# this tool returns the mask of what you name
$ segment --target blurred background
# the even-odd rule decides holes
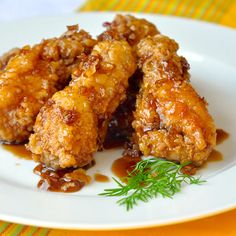
[[[22,18],[26,18],[36,16],[40,16],[59,15],[73,12],[74,11],[78,8],[84,4],[85,0],[36,0],[38,1],[30,0],[0,0],[0,20],[3,21],[7,21],[14,20]]]
[[[233,27],[236,27],[236,0],[39,0],[35,1],[31,0],[0,0],[0,21],[8,21],[36,16],[42,16],[68,14],[77,11],[126,11],[139,12],[154,13],[184,17],[211,22]]]

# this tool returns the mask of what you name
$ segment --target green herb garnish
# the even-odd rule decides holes
[[[120,182],[115,178],[113,178],[119,187],[110,189],[105,189],[103,193],[98,194],[104,196],[117,196],[124,197],[116,202],[120,205],[125,205],[127,210],[132,209],[140,201],[147,202],[151,199],[156,198],[159,194],[163,197],[167,197],[171,198],[176,193],[180,191],[183,183],[190,184],[200,184],[206,181],[200,179],[200,177],[195,177],[182,173],[181,170],[184,166],[188,165],[191,163],[179,164],[158,158],[152,158],[139,161],[136,166],[132,172],[128,173],[128,176],[124,178],[124,183]]]

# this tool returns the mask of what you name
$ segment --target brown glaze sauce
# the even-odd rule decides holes
[[[213,162],[222,161],[223,160],[223,156],[222,153],[221,153],[218,151],[214,149],[210,154],[208,158],[207,162]]]
[[[90,183],[91,177],[86,174],[85,170],[80,168],[78,169],[69,168],[65,169],[55,170],[49,168],[42,164],[38,164],[34,169],[34,173],[40,176],[41,178],[39,182],[38,183],[38,188],[49,191],[58,192],[76,192],[80,190],[81,188]]]
[[[229,133],[228,133],[222,129],[217,129],[216,132],[217,136],[216,140],[216,144],[220,144],[224,142],[225,140],[229,138]]]
[[[127,177],[128,173],[132,171],[135,167],[138,162],[142,160],[140,159],[142,158],[138,157],[124,156],[114,161],[112,165],[112,171],[117,177],[122,178]]]
[[[181,172],[188,175],[195,175],[198,169],[201,169],[207,167],[208,163],[211,162],[215,162],[222,161],[223,159],[223,154],[218,151],[214,149],[213,149],[209,156],[207,160],[202,166],[198,167],[193,165],[194,164],[190,164],[186,166],[184,166],[181,170]]]
[[[207,167],[209,162],[218,162],[223,160],[223,156],[222,153],[214,149],[213,149],[209,156],[207,160],[202,166],[198,167],[195,166],[191,164],[186,166],[181,169],[181,172],[185,174],[191,175],[195,175],[198,169],[206,168]]]
[[[223,160],[223,156],[222,153],[214,149],[213,149],[209,156],[207,160],[202,166],[198,167],[197,167],[192,164],[188,164],[190,165],[184,166],[181,170],[181,172],[188,175],[195,175],[198,169],[206,168],[209,162],[216,162],[221,161]]]
[[[200,167],[198,168],[207,168],[208,164],[208,163],[213,162],[218,162],[223,160],[223,154],[220,152],[214,149],[213,149],[208,158],[206,162]]]
[[[95,181],[100,182],[109,182],[110,180],[108,176],[98,173],[97,172],[94,176]]]
[[[202,167],[207,167],[207,163],[212,162],[216,162],[224,160],[223,159],[223,154],[220,152],[214,149],[213,149],[208,158],[206,162],[206,163],[204,163]],[[217,136],[216,139],[216,143],[217,145],[222,143],[228,139],[230,135],[228,134],[230,133],[228,133],[222,129],[217,129],[216,132]]]
[[[25,145],[13,145],[3,144],[2,147],[6,150],[10,152],[16,156],[20,158],[28,160],[32,160],[32,153],[28,150],[26,149]]]

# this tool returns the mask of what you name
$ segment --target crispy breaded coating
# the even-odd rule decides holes
[[[4,69],[7,64],[11,58],[15,56],[20,53],[20,49],[18,48],[14,48],[5,53],[0,57],[0,69]]]
[[[34,133],[30,137],[28,147],[34,154],[34,159],[54,168],[81,167],[89,163],[92,159],[92,155],[98,148],[99,138],[104,135],[103,125],[111,116],[118,106],[125,98],[125,92],[128,85],[128,78],[132,75],[136,68],[136,61],[131,48],[126,41],[104,41],[97,44],[94,48],[90,56],[87,57],[73,73],[73,79],[69,85],[62,91],[57,92],[53,96],[41,110],[37,117],[34,129]]]
[[[108,29],[99,36],[98,37],[99,40],[103,40],[109,38],[114,38],[123,39],[127,41],[132,47],[135,47],[140,40],[148,36],[153,36],[159,33],[155,25],[145,19],[140,19],[130,15],[121,15],[119,13],[111,23],[107,22],[104,23],[104,26]]]
[[[144,155],[151,155],[181,162],[182,163],[190,161],[195,165],[199,166],[206,160],[216,143],[216,129],[212,118],[207,110],[207,105],[204,99],[199,96],[189,83],[188,64],[184,58],[177,55],[178,45],[174,40],[162,35],[158,35],[153,37],[149,37],[141,41],[137,46],[138,50],[139,62],[144,74],[143,82],[140,93],[137,99],[135,117],[133,124],[140,149]]]
[[[94,114],[90,103],[86,96],[79,95],[79,90],[77,86],[67,86],[64,90],[56,92],[51,99],[49,99],[45,106],[42,107],[39,114],[38,114],[34,128],[34,134],[30,135],[28,147],[34,153],[33,158],[36,161],[42,162],[51,167],[56,169],[60,167],[64,168],[74,166],[84,166],[92,160],[92,153],[96,151],[97,143],[97,120]]]
[[[89,53],[94,45],[95,42],[88,33],[82,30],[78,31],[78,26],[70,26],[65,34],[58,38],[44,40],[39,44],[32,47],[26,46],[17,51],[16,55],[9,59],[4,59],[2,64],[7,63],[4,68],[0,73],[0,140],[9,143],[20,143],[26,141],[32,131],[36,116],[40,109],[51,96],[57,91],[63,88],[69,81],[72,69],[78,60],[78,56],[82,53]]]

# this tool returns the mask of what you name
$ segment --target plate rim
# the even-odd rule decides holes
[[[35,220],[19,217],[9,216],[4,217],[4,214],[0,214],[0,220],[15,224],[21,224],[26,226],[30,226],[41,227],[51,229],[72,230],[95,231],[116,231],[129,230],[142,229],[153,228],[163,226],[175,225],[180,224],[191,222],[197,220],[205,219],[206,218],[220,215],[232,210],[236,209],[236,204],[234,204],[234,205],[214,211],[206,211],[204,214],[200,215],[193,215],[189,217],[185,217],[167,222],[155,223],[148,223],[150,224],[145,223],[140,225],[133,224],[131,225],[125,225],[123,224],[115,226],[115,227],[111,225],[97,225],[97,226],[86,224],[78,226],[75,224],[69,225],[71,224],[66,224],[64,225],[60,223],[52,224],[45,221]],[[2,219],[1,215],[5,218]]]

